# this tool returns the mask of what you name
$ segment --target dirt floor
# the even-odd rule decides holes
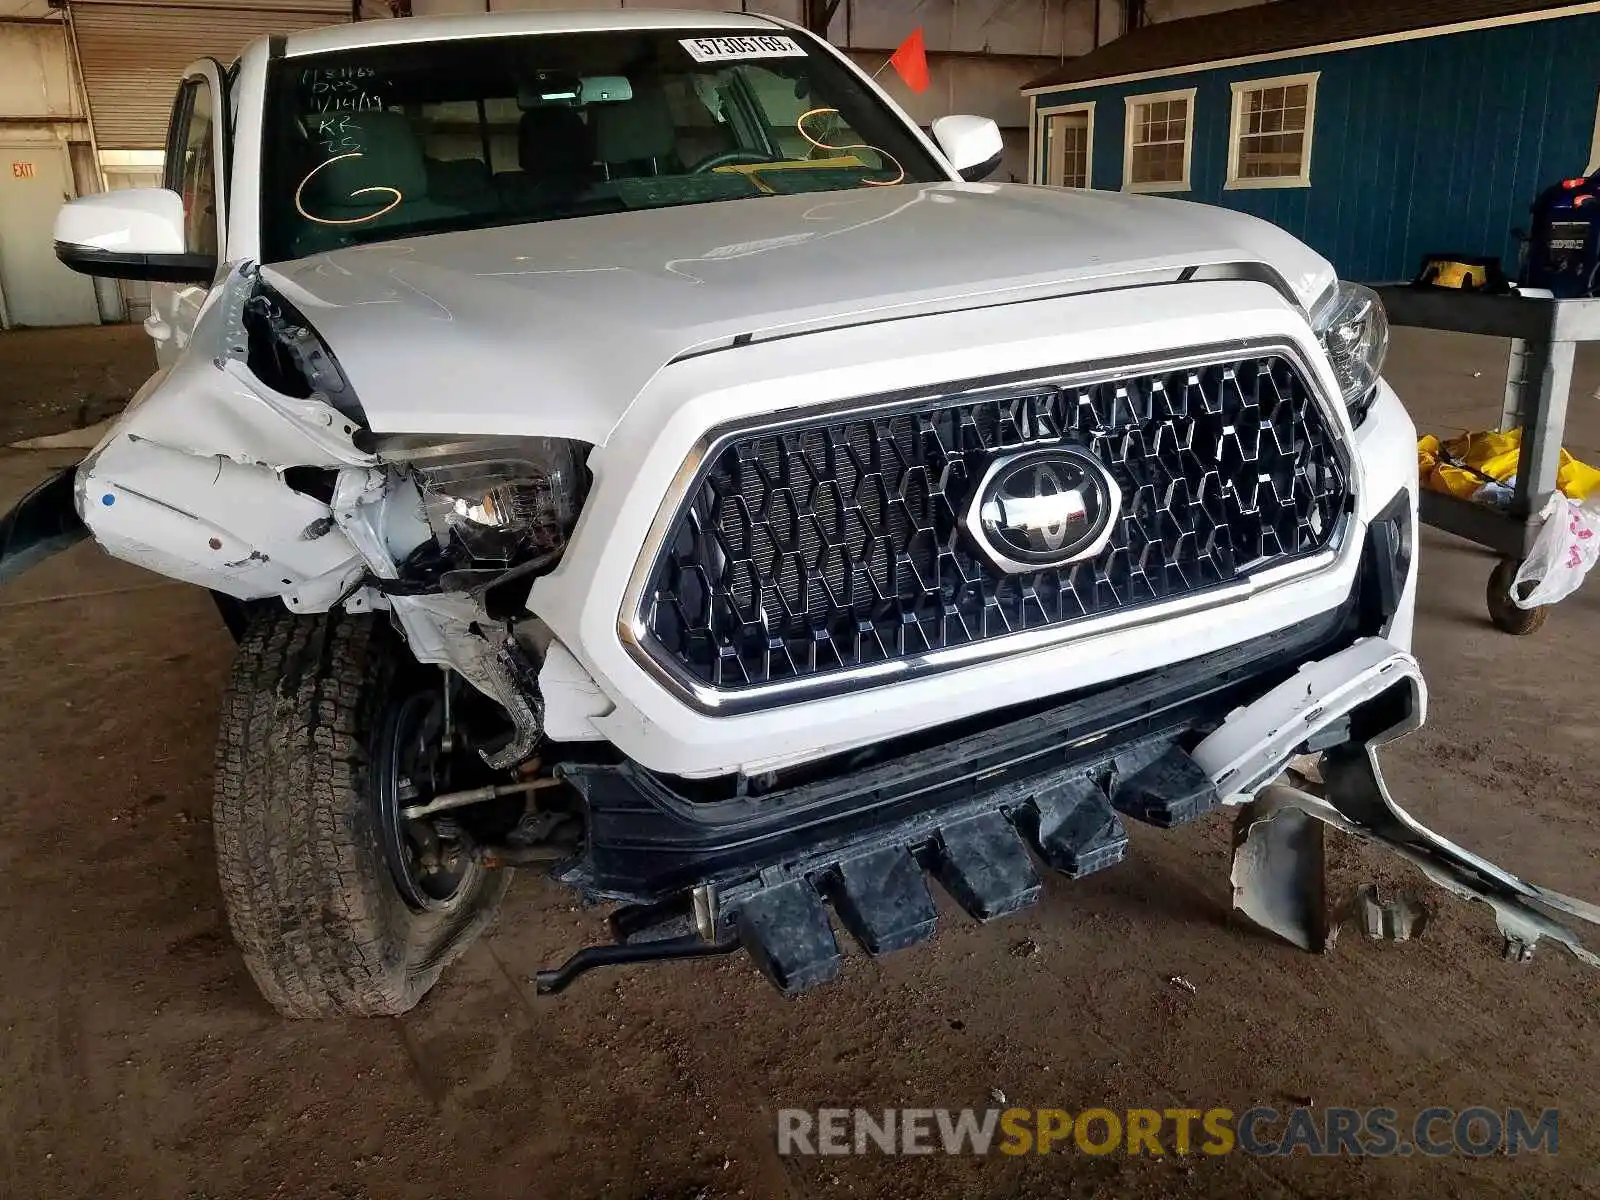
[[[156,368],[150,340],[138,323],[121,325],[17,330],[0,335],[0,447],[39,436],[88,427],[117,412]]]
[[[231,646],[205,595],[119,564],[84,544],[0,594],[0,1195],[36,1197],[643,1197],[914,1196],[1290,1197],[1600,1195],[1600,976],[1548,944],[1526,966],[1503,962],[1490,914],[1413,883],[1437,908],[1421,940],[1398,946],[1346,936],[1327,958],[1288,949],[1229,918],[1227,817],[1169,834],[1138,828],[1128,863],[1078,883],[1050,879],[1041,905],[987,928],[952,914],[931,945],[882,960],[850,957],[841,982],[785,1002],[740,958],[591,975],[559,999],[535,998],[528,976],[602,933],[602,918],[537,876],[518,879],[499,924],[412,1014],[396,1020],[289,1023],[271,1013],[253,991],[219,915],[209,821],[212,725]],[[1577,594],[1527,640],[1495,633],[1482,607],[1490,557],[1431,531],[1423,537],[1418,649],[1433,688],[1429,725],[1387,756],[1396,794],[1441,831],[1542,883],[1595,899],[1600,844],[1600,588]],[[836,1105],[990,1108],[1002,1092],[1008,1105],[1083,1107],[1391,1106],[1407,1117],[1430,1105],[1561,1108],[1558,1156],[1368,1160],[1246,1157],[780,1158],[775,1151],[775,1110]],[[1497,415],[1503,347],[1490,341],[1401,334],[1390,372],[1425,428],[1484,427]],[[0,374],[9,397],[99,376],[124,347],[120,330],[68,341],[84,356],[69,372],[0,336]],[[0,451],[0,505],[72,457]],[[1582,363],[1573,446],[1600,448],[1600,361]],[[1382,855],[1335,842],[1335,880],[1406,882]]]

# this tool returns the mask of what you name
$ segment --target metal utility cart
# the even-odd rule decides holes
[[[1527,635],[1544,624],[1545,608],[1521,609],[1509,597],[1511,583],[1539,528],[1538,517],[1556,486],[1577,342],[1600,341],[1600,299],[1542,299],[1508,295],[1492,296],[1436,289],[1391,286],[1379,288],[1391,324],[1509,338],[1511,346],[1499,429],[1523,428],[1520,456],[1511,507],[1504,511],[1426,489],[1420,495],[1420,520],[1496,552],[1502,557],[1487,581],[1487,605],[1491,621],[1504,632]]]

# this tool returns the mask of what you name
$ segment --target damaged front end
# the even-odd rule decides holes
[[[1170,828],[1226,805],[1243,805],[1234,871],[1236,905],[1260,924],[1308,949],[1324,944],[1322,827],[1329,824],[1390,848],[1451,892],[1490,903],[1516,957],[1550,936],[1595,965],[1568,920],[1600,921],[1599,909],[1525,883],[1421,827],[1391,800],[1378,769],[1376,749],[1420,725],[1427,693],[1414,658],[1387,640],[1412,571],[1408,502],[1369,522],[1358,582],[1342,606],[1226,649],[1103,686],[946,725],[779,771],[690,779],[650,771],[599,740],[587,719],[610,711],[609,700],[528,604],[534,582],[559,566],[590,484],[587,443],[566,439],[377,435],[333,352],[317,337],[315,299],[247,264],[230,275],[199,320],[189,352],[149,383],[82,465],[45,483],[0,522],[0,582],[90,533],[109,553],[238,602],[280,602],[295,613],[386,611],[416,662],[445,668],[440,718],[427,718],[438,757],[471,760],[430,792],[414,767],[394,779],[395,837],[425,848],[431,864],[461,852],[485,867],[541,865],[591,900],[617,903],[610,944],[585,948],[537,979],[542,991],[559,991],[594,966],[719,954],[743,947],[778,988],[793,993],[833,977],[842,961],[832,916],[872,955],[924,941],[937,923],[929,875],[978,921],[999,918],[1039,898],[1041,866],[1074,878],[1120,863],[1128,846],[1125,818]],[[1321,756],[1325,795],[1276,782],[1303,755]]]
[[[482,793],[526,795],[544,725],[532,659],[541,635],[525,608],[531,583],[559,561],[587,486],[587,444],[552,438],[380,437],[371,431],[359,396],[315,328],[316,301],[273,274],[245,263],[220,284],[199,316],[185,355],[146,382],[84,462],[49,479],[0,520],[0,583],[89,535],[114,556],[211,591],[237,638],[253,605],[279,605],[308,616],[339,608],[351,613],[384,612],[403,635],[410,658],[446,669],[446,693],[457,698],[446,744],[478,765],[464,774],[482,786],[412,799],[407,812],[435,805],[434,812],[406,817],[418,843],[435,844],[439,828],[464,842],[471,823],[450,816]],[[504,804],[498,804],[494,829],[505,832]]]
[[[1029,906],[1041,895],[1040,865],[1073,879],[1121,863],[1128,846],[1125,818],[1169,829],[1227,805],[1241,805],[1233,875],[1236,907],[1257,923],[1304,949],[1321,950],[1328,938],[1322,831],[1325,824],[1387,847],[1449,892],[1493,906],[1511,958],[1526,959],[1540,938],[1553,938],[1592,966],[1600,960],[1583,945],[1571,919],[1600,924],[1599,908],[1520,880],[1419,824],[1392,800],[1378,767],[1377,750],[1421,724],[1426,692],[1415,658],[1378,636],[1362,636],[1355,606],[1301,627],[1079,699],[974,728],[877,750],[866,760],[825,766],[825,774],[713,800],[631,764],[571,763],[559,769],[583,796],[588,833],[580,852],[558,869],[559,877],[592,897],[624,902],[612,916],[613,944],[587,948],[535,978],[540,991],[557,992],[594,967],[747,950],[772,983],[789,995],[835,977],[843,960],[833,919],[871,956],[905,948],[931,937],[937,921],[929,875],[973,918],[986,922]],[[1275,781],[1308,755],[1319,758],[1328,783],[1326,798]]]
[[[236,269],[201,314],[186,354],[146,383],[76,472],[77,511],[100,545],[115,556],[242,602],[276,597],[298,612],[324,611],[358,584],[368,568],[353,542],[340,533],[331,504],[336,484],[343,472],[362,477],[381,468],[376,457],[356,444],[364,419],[351,391],[336,385],[336,365],[308,354],[294,358],[293,332],[253,267]]]
[[[585,443],[545,438],[382,437],[371,432],[359,396],[314,328],[315,301],[249,263],[235,270],[200,316],[187,354],[148,382],[85,461],[29,495],[0,525],[0,581],[90,533],[112,555],[212,591],[229,611],[242,603],[279,601],[295,613],[390,611],[417,661],[451,669],[498,705],[506,719],[488,737],[482,755],[496,768],[510,768],[531,756],[542,727],[525,654],[509,633],[510,621],[523,615],[531,582],[558,562],[587,486]]]

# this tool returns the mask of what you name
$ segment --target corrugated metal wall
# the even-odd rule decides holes
[[[72,0],[72,14],[97,143],[102,149],[154,149],[162,146],[181,69],[197,59],[211,55],[226,63],[257,36],[349,21],[350,11],[348,0],[309,0],[305,3],[273,7],[229,6],[188,3],[138,4],[119,0]]]
[[[1037,96],[1039,106],[1095,101],[1093,186],[1121,187],[1126,95],[1197,87],[1190,198],[1264,216],[1305,239],[1350,279],[1389,280],[1413,276],[1423,253],[1442,250],[1498,254],[1512,271],[1518,259],[1512,228],[1528,228],[1528,206],[1541,187],[1584,170],[1588,161],[1600,82],[1600,15],[1583,15],[1217,70]],[[1309,71],[1320,72],[1309,188],[1225,191],[1232,82]]]
[[[12,23],[0,18],[0,118],[10,125],[25,120],[58,121],[82,121],[83,113],[69,61],[64,21],[28,23]]]

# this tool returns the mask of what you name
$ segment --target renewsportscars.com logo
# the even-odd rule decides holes
[[[957,1155],[1078,1153],[1092,1155],[1228,1154],[1381,1157],[1558,1153],[1559,1111],[1547,1108],[1534,1115],[1520,1109],[1429,1107],[1405,1122],[1394,1108],[1296,1107],[1283,1111],[1259,1106],[1238,1114],[1227,1108],[1112,1109],[1097,1107],[1074,1112],[1053,1108],[960,1109],[779,1109],[777,1116],[777,1151],[782,1155],[948,1154]]]

